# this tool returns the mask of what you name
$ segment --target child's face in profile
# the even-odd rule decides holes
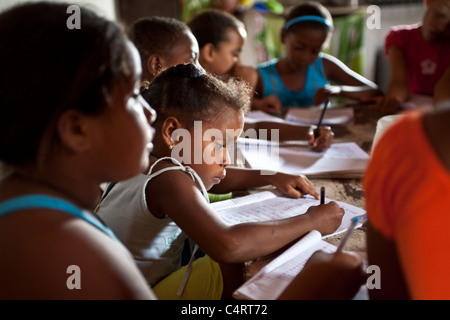
[[[422,35],[425,40],[432,42],[446,42],[450,41],[450,0],[430,0],[428,3],[428,9],[425,15],[423,21],[422,30]]]
[[[284,32],[282,35],[282,40],[285,46],[286,57],[293,69],[304,69],[316,60],[323,47],[324,43],[327,38],[328,33],[320,29],[303,27],[298,29],[294,32]]]
[[[131,74],[119,83],[115,87],[111,92],[111,107],[107,109],[104,114],[97,118],[97,122],[98,133],[94,142],[96,155],[95,158],[99,163],[99,168],[104,168],[96,174],[102,174],[109,179],[108,181],[119,181],[142,172],[148,167],[149,155],[153,147],[152,142],[154,135],[154,130],[149,126],[156,119],[156,113],[139,94],[141,75],[141,66],[139,54],[135,48],[130,44],[130,52],[132,57]]]
[[[161,60],[162,65],[162,69],[164,69],[180,64],[192,63],[201,69],[198,58],[199,60],[199,48],[198,43],[192,32],[188,31],[187,32],[181,33],[178,40],[176,44],[164,58],[163,56]]]
[[[202,163],[197,165],[195,161],[191,161],[190,167],[196,171],[201,178],[207,190],[211,189],[214,185],[220,183],[226,174],[226,168],[230,163],[230,151],[233,147],[235,142],[241,133],[244,123],[244,116],[242,112],[230,108],[224,107],[224,112],[207,123],[203,122],[202,127],[201,155]],[[195,157],[195,152],[199,152],[200,148],[196,147],[195,144],[200,145],[199,136],[195,139],[194,132],[191,132],[192,140],[192,158]]]
[[[220,76],[223,75],[231,75],[232,70],[235,64],[239,61],[246,35],[245,30],[237,30],[233,28],[229,28],[226,32],[226,37],[227,41],[220,42],[219,46],[215,48],[214,57],[214,61],[210,64],[208,72],[210,72]]]

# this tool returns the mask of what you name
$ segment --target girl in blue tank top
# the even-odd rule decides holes
[[[319,105],[331,96],[340,95],[356,99],[379,94],[377,85],[348,68],[344,63],[329,55],[321,52],[331,38],[333,29],[332,19],[328,10],[318,2],[308,2],[297,6],[291,10],[281,31],[281,39],[285,47],[285,55],[279,59],[269,61],[258,66],[258,73],[259,77],[256,89],[257,93],[252,103],[257,104],[259,99],[264,99],[271,96],[279,99],[283,107],[307,107]]]
[[[152,136],[149,124],[155,114],[139,95],[140,63],[138,53],[118,25],[82,7],[41,2],[17,6],[0,14],[0,29],[9,31],[0,33],[0,42],[5,49],[0,51],[0,84],[0,164],[3,168],[0,179],[0,291],[0,300],[32,299],[156,299],[155,295],[146,282],[128,251],[108,228],[92,212],[99,199],[101,183],[129,178],[147,168]],[[27,83],[23,82],[23,73],[29,74]],[[68,12],[75,12],[72,21]],[[81,23],[77,29],[77,18]]]

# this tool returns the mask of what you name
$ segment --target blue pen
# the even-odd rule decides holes
[[[346,243],[350,237],[359,220],[359,218],[358,217],[354,217],[351,221],[351,225],[350,226],[347,230],[338,247],[336,251],[336,253],[342,251]]]

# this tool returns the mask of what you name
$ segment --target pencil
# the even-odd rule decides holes
[[[319,136],[320,128],[322,124],[325,113],[330,101],[329,98],[327,98],[324,103],[324,106],[322,110],[321,115],[318,122],[317,127],[314,131],[315,132],[315,136],[317,137]]]
[[[320,203],[321,205],[325,204],[325,187],[322,186],[320,190]]]
[[[336,251],[336,253],[339,252],[341,252],[344,247],[346,243],[350,237],[356,225],[359,220],[358,217],[354,217],[351,222],[351,224],[349,228],[347,230],[338,247]]]

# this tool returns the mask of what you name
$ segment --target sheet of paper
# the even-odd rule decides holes
[[[291,107],[283,119],[258,110],[249,112],[249,113],[245,119],[246,122],[252,123],[260,121],[282,122],[289,123],[295,123],[303,125],[316,125],[318,122],[322,112],[322,108],[318,107],[301,108]],[[348,125],[354,123],[354,109],[351,107],[343,107],[341,108],[330,108],[326,110],[322,123],[324,125]]]
[[[354,142],[344,143],[334,143],[325,152],[315,152],[311,150],[303,144],[289,144],[285,142],[280,143],[264,140],[239,138],[237,144],[239,150],[251,168],[262,170],[262,174],[270,174],[270,172],[276,171],[294,174],[303,174],[309,177],[341,177],[346,178],[361,177],[365,170],[370,156],[365,152]]]
[[[309,207],[319,205],[319,201],[310,196],[297,199],[289,198],[282,195],[279,191],[274,190],[270,190],[256,193],[251,195],[219,202],[213,203],[211,205],[225,223],[231,225],[249,222],[255,222],[282,219],[291,217],[305,213]],[[353,217],[359,217],[364,218],[366,214],[365,210],[344,202],[336,201],[345,211],[341,224],[335,232],[331,234],[323,236],[324,238],[344,232],[350,225]],[[333,200],[326,198],[325,204]],[[362,225],[363,220],[358,223],[357,227]]]
[[[318,122],[322,112],[322,108],[316,107],[311,107],[309,108],[290,108],[285,118],[286,121],[296,123],[308,125],[316,125]],[[323,125],[348,125],[354,123],[354,109],[351,107],[347,107],[343,108],[331,108],[327,109],[324,115],[322,122]]]
[[[245,120],[247,122],[252,123],[260,121],[264,121],[281,122],[281,123],[286,121],[285,120],[279,117],[274,116],[262,111],[256,110],[254,111],[250,111],[246,117]]]

